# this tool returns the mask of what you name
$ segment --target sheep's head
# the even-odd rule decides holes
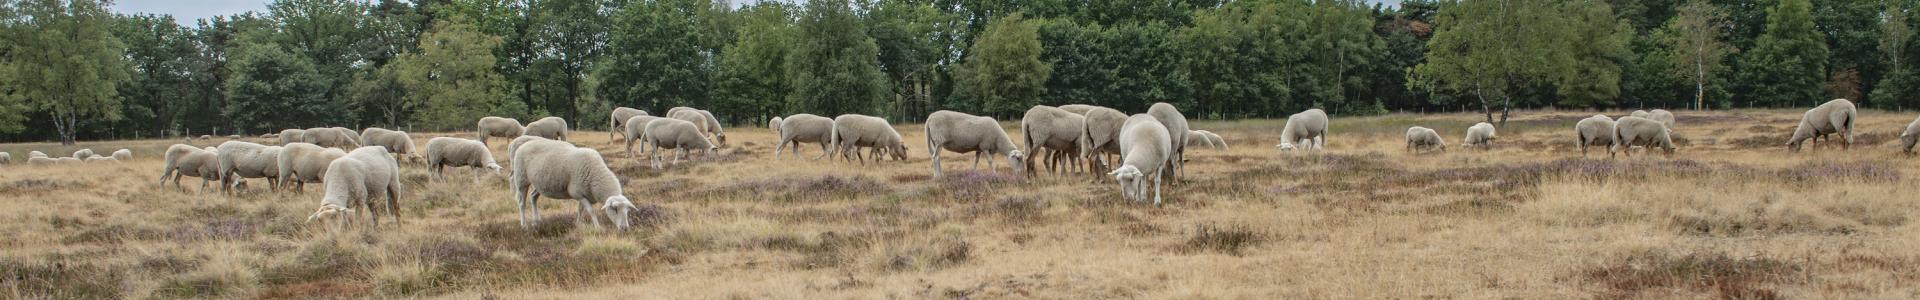
[[[500,175],[502,170],[502,166],[497,163],[490,162],[486,164],[485,168],[492,172],[496,175]]]
[[[904,144],[899,145],[895,145],[890,147],[892,156],[899,160],[906,160],[906,157],[908,149]]]
[[[1283,142],[1275,146],[1278,150],[1283,151],[1289,151],[1296,150],[1296,147],[1292,143],[1288,142]]]
[[[306,222],[311,222],[317,219],[322,219],[327,218],[335,214],[344,213],[352,213],[353,209],[330,203],[322,204],[318,210],[308,218]]]
[[[1012,150],[1007,153],[1010,164],[1014,165],[1018,171],[1024,171],[1024,164],[1026,157],[1023,151],[1017,150]]]
[[[1134,183],[1138,181],[1144,177],[1144,173],[1134,166],[1130,165],[1124,165],[1111,171],[1108,175],[1112,176],[1119,182],[1122,187],[1122,195],[1132,199]]]
[[[716,133],[716,138],[720,146],[725,146],[727,143],[727,139],[726,135],[722,132],[723,133]]]
[[[630,213],[637,209],[626,197],[619,195],[608,197],[602,207],[603,211],[614,224],[617,230],[624,230],[631,226]]]

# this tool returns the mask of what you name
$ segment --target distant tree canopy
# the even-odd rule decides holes
[[[463,130],[476,116],[567,117],[578,128],[605,129],[605,113],[618,105],[657,111],[680,105],[710,109],[727,123],[754,123],[778,115],[863,113],[911,123],[940,108],[1010,118],[1032,105],[1095,104],[1137,113],[1156,101],[1177,104],[1194,119],[1273,118],[1320,107],[1339,117],[1390,112],[1476,111],[1497,122],[1512,109],[1802,107],[1837,97],[1853,98],[1869,108],[1920,109],[1920,72],[1913,69],[1915,0],[1861,1],[1760,0],[1588,1],[1538,0],[1407,0],[1391,7],[1360,0],[1150,0],[1072,1],[828,0],[807,1],[621,0],[544,1],[526,0],[276,0],[266,10],[190,21],[146,14],[115,14],[104,0],[0,0],[0,141],[74,140],[265,132],[312,126],[382,126],[413,130]]]

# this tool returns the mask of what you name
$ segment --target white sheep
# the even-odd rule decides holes
[[[629,158],[633,157],[633,147],[636,143],[640,144],[643,150],[647,147],[647,140],[645,137],[645,129],[648,124],[655,120],[661,119],[660,117],[645,115],[635,116],[623,121],[623,129],[626,142],[625,150]]]
[[[1151,105],[1147,112],[1161,122],[1169,132],[1170,141],[1181,141],[1172,145],[1172,159],[1171,168],[1162,171],[1169,172],[1168,176],[1178,181],[1179,177],[1184,166],[1185,140],[1189,125],[1185,117],[1171,104],[1162,102]]]
[[[278,177],[281,183],[277,188],[285,188],[303,192],[305,183],[313,183],[322,182],[326,172],[333,161],[348,154],[344,150],[333,148],[328,148],[308,143],[294,143],[284,145],[277,160],[280,167],[280,173]]]
[[[305,138],[306,130],[302,129],[284,129],[279,133],[278,137],[282,145],[299,142],[305,142]]]
[[[774,152],[774,159],[778,159],[781,152],[791,146],[793,156],[799,156],[799,144],[804,143],[815,143],[820,145],[822,153],[813,159],[820,159],[834,152],[829,147],[833,144],[836,124],[835,120],[820,116],[802,113],[789,116],[772,123],[777,126],[776,131],[779,141]]]
[[[337,127],[330,127],[333,129],[341,132],[349,137],[353,141],[355,145],[365,145],[366,143],[361,135],[359,131],[356,131],[348,128],[335,126]],[[354,147],[357,148],[358,146]]]
[[[1309,109],[1309,110],[1289,116],[1288,120],[1281,132],[1281,143],[1275,146],[1282,151],[1294,150],[1296,143],[1303,144],[1299,147],[1309,150],[1320,150],[1324,148],[1325,137],[1330,119],[1322,109]]]
[[[767,128],[771,131],[773,131],[776,135],[780,134],[780,129],[784,120],[784,118],[780,116],[775,116],[769,120]]]
[[[834,151],[842,154],[843,158],[851,158],[859,155],[856,147],[866,147],[872,150],[872,155],[876,162],[882,159],[882,153],[892,156],[895,160],[905,160],[906,148],[902,137],[887,120],[877,117],[855,114],[844,114],[831,120],[830,139],[829,143],[834,144]]]
[[[1098,159],[1089,159],[1089,166],[1096,172],[1106,172],[1111,165],[1108,155],[1119,155],[1118,138],[1128,115],[1113,109],[1102,107],[1092,107],[1084,114],[1087,118],[1084,133],[1089,144],[1084,155]]]
[[[1075,114],[1084,115],[1088,112],[1096,108],[1102,108],[1099,106],[1080,104],[1068,104],[1056,107],[1058,108]]]
[[[1124,197],[1136,201],[1145,201],[1146,182],[1150,173],[1154,186],[1153,204],[1158,205],[1162,203],[1160,190],[1164,177],[1169,175],[1164,170],[1172,167],[1175,159],[1172,138],[1169,130],[1154,116],[1147,114],[1137,114],[1128,118],[1120,137],[1121,157],[1122,164],[1110,173],[1121,185]]]
[[[1485,122],[1480,122],[1468,128],[1463,141],[1463,145],[1467,147],[1479,147],[1483,149],[1489,149],[1492,147],[1491,142],[1497,139],[1496,128],[1492,124]]]
[[[46,165],[53,164],[58,162],[58,160],[46,157],[31,157],[27,160],[27,164],[32,165]]]
[[[10,153],[8,152],[0,152],[0,165],[9,164],[11,164],[12,157]]]
[[[172,178],[177,188],[182,191],[186,190],[178,183],[183,176],[201,177],[203,181],[200,191],[204,193],[210,183],[219,179],[219,163],[217,152],[186,145],[177,144],[169,148],[163,173],[159,181],[163,186],[167,179]]]
[[[650,115],[646,111],[638,109],[626,107],[616,107],[611,112],[608,132],[610,141],[619,137],[617,133],[625,128],[624,122],[629,119],[636,116],[643,116]]]
[[[279,134],[273,133],[267,133],[259,135],[259,138],[266,139],[277,139],[279,136]]]
[[[419,162],[422,157],[409,133],[402,131],[397,131],[374,127],[370,127],[363,130],[361,135],[366,146],[379,146],[387,148],[388,152],[395,155],[403,157],[407,162]]]
[[[1648,112],[1648,118],[1658,121],[1668,128],[1671,129],[1677,129],[1675,116],[1669,111],[1662,109],[1655,109]]]
[[[707,134],[711,134],[714,139],[718,141],[718,145],[726,145],[726,139],[724,130],[719,122],[710,111],[681,107],[676,107],[668,113],[667,118],[671,118],[685,120],[694,123],[699,131]]]
[[[1210,141],[1210,145],[1211,144],[1223,150],[1230,150],[1230,147],[1224,139],[1219,135],[1210,131],[1204,130],[1197,130],[1196,132],[1206,137],[1206,139]]]
[[[559,117],[546,117],[527,124],[525,128],[524,134],[562,141],[566,141],[570,129],[566,120]]]
[[[244,138],[243,136],[239,135],[230,135],[226,136],[226,139],[231,140],[239,140]]]
[[[545,140],[551,140],[546,138],[537,136],[523,135],[512,140],[509,144],[506,153],[510,162],[512,159],[512,155],[519,146],[532,141]]]
[[[1913,149],[1916,144],[1920,142],[1920,118],[1917,118],[1908,125],[1900,136],[1902,152],[1910,155],[1914,153]]]
[[[490,170],[498,176],[502,167],[495,161],[486,145],[474,140],[448,137],[436,137],[429,140],[425,149],[426,157],[426,167],[430,172],[433,179],[444,180],[444,168],[448,166],[480,168]]]
[[[953,111],[942,110],[931,113],[924,123],[924,129],[932,162],[932,166],[936,179],[943,176],[940,156],[941,150],[975,154],[974,169],[977,170],[980,159],[986,157],[990,168],[995,168],[992,156],[1003,153],[1008,157],[1009,164],[1015,167],[1017,172],[1025,172],[1021,169],[1027,156],[1016,146],[996,120],[988,117],[981,117]]]
[[[678,119],[659,119],[649,123],[646,132],[646,137],[651,145],[651,162],[654,169],[663,169],[661,153],[661,149],[679,149],[671,163],[676,164],[684,156],[694,149],[700,149],[705,151],[705,155],[712,155],[717,147],[702,134],[694,123]],[[517,162],[518,158],[510,158]]]
[[[362,207],[368,212],[372,227],[378,227],[379,214],[373,209],[377,198],[384,198],[386,202],[386,210],[393,216],[395,223],[400,220],[397,203],[401,188],[398,165],[384,147],[367,146],[359,148],[338,159],[331,162],[324,175],[325,189],[319,208],[308,218],[308,222],[318,219],[323,220],[332,215],[342,213],[342,226],[353,221],[355,205]]]
[[[1609,148],[1610,156],[1612,155],[1611,147],[1616,144],[1615,137],[1615,130],[1616,122],[1610,117],[1603,115],[1595,115],[1578,122],[1575,127],[1577,140],[1577,144],[1581,150],[1582,157],[1586,157],[1589,146],[1601,146]]]
[[[1212,149],[1225,149],[1226,145],[1223,139],[1216,134],[1205,130],[1189,130],[1185,143],[1187,147],[1202,146]]]
[[[1044,155],[1043,150],[1058,154],[1070,153],[1068,160],[1070,165],[1078,160],[1084,152],[1082,148],[1089,144],[1084,131],[1087,123],[1086,116],[1050,106],[1037,105],[1027,110],[1021,122],[1021,130],[1026,147],[1024,151],[1033,155],[1033,158],[1047,157],[1046,166],[1051,172],[1060,160],[1052,155]],[[1028,174],[1034,174],[1037,170],[1033,163],[1034,159],[1021,162]]]
[[[1406,149],[1410,152],[1416,152],[1436,149],[1443,152],[1446,150],[1446,144],[1437,132],[1429,128],[1418,126],[1413,126],[1406,131]]]
[[[1647,118],[1651,118],[1651,113],[1645,110],[1637,110],[1630,113],[1629,116],[1634,117]]]
[[[69,164],[74,163],[80,163],[84,162],[83,160],[71,157],[60,157],[55,159],[57,163]]]
[[[90,158],[97,155],[90,149],[81,149],[74,152],[71,157],[77,159],[82,159],[82,160]]]
[[[34,150],[35,151],[30,151],[28,155],[29,158],[48,158],[50,157],[46,154],[40,151]]]
[[[122,148],[111,153],[111,157],[113,157],[118,160],[125,161],[133,159],[133,154],[131,150]]]
[[[232,194],[234,186],[247,178],[266,178],[271,186],[279,186],[279,177],[281,173],[278,161],[283,146],[269,146],[243,141],[227,141],[218,146],[219,174],[221,180],[223,193]]]
[[[84,161],[89,163],[98,162],[119,162],[119,160],[113,157],[107,156],[95,156],[85,159]]]
[[[499,137],[511,140],[519,137],[524,134],[526,129],[520,122],[515,119],[489,116],[481,118],[476,124],[477,130],[477,140],[481,141],[483,145],[487,144],[489,137]]]
[[[314,144],[323,147],[350,149],[359,148],[362,144],[354,136],[359,134],[352,131],[341,128],[309,128],[304,135],[304,143]]]
[[[1853,103],[1845,99],[1834,99],[1804,113],[1802,118],[1786,146],[1793,152],[1799,152],[1803,142],[1809,139],[1830,134],[1840,134],[1844,140],[1843,149],[1849,149],[1854,139],[1854,126],[1857,116],[1857,111]]]
[[[1621,118],[1615,123],[1614,137],[1617,143],[1609,149],[1610,153],[1625,152],[1630,146],[1641,146],[1647,149],[1662,148],[1669,156],[1676,151],[1670,137],[1671,131],[1657,120],[1630,116]],[[1631,156],[1630,151],[1626,155]]]
[[[521,223],[524,229],[538,224],[541,218],[537,202],[541,196],[559,199],[578,199],[578,216],[587,216],[597,228],[601,225],[598,217],[589,210],[595,202],[602,203],[601,209],[617,229],[624,230],[630,226],[629,213],[636,208],[629,199],[623,195],[623,188],[619,179],[608,167],[599,153],[593,149],[579,148],[563,141],[531,141],[518,148],[512,156],[513,172],[509,179],[512,190],[520,209]],[[689,122],[686,128],[693,128]]]

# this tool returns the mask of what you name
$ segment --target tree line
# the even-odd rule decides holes
[[[1139,112],[1154,102],[1174,102],[1195,119],[1275,118],[1312,107],[1347,116],[1394,112],[1476,111],[1501,122],[1513,108],[1687,108],[1804,107],[1832,98],[1850,98],[1872,108],[1910,109],[1920,105],[1920,72],[1905,64],[1913,46],[1913,0],[1855,1],[1765,0],[1408,0],[1393,8],[1357,0],[841,0],[729,2],[725,0],[277,0],[261,11],[194,20],[189,27],[167,15],[113,13],[108,0],[0,0],[0,140],[21,141],[171,137],[206,134],[255,134],[315,126],[384,127],[432,131],[468,129],[480,116],[564,117],[580,128],[604,128],[609,110],[623,105],[658,112],[677,105],[703,107],[735,125],[798,112],[831,115],[856,112],[912,122],[942,108],[1012,119],[1034,104],[1086,103]]]

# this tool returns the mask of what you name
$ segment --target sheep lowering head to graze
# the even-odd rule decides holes
[[[311,128],[306,130],[303,142],[324,147],[347,149],[359,148],[362,144],[354,137],[359,134],[349,130],[338,128]]]
[[[1158,205],[1162,203],[1160,188],[1164,177],[1169,175],[1162,170],[1171,167],[1177,158],[1173,154],[1173,140],[1168,129],[1154,116],[1147,114],[1137,114],[1128,118],[1124,126],[1120,137],[1121,157],[1122,165],[1109,173],[1121,184],[1125,198],[1136,201],[1146,201],[1146,183],[1150,178],[1154,183],[1153,204]]]
[[[655,120],[662,118],[654,116],[642,115],[629,118],[623,122],[623,129],[626,143],[625,150],[629,158],[633,157],[633,148],[636,143],[640,144],[643,150],[646,146],[645,129],[648,124]]]
[[[984,157],[988,162],[989,168],[995,168],[992,155],[1004,153],[1008,158],[1009,163],[1016,168],[1016,172],[1024,172],[1023,167],[1026,156],[1013,142],[998,122],[991,118],[971,115],[953,111],[941,110],[930,114],[924,125],[934,173],[936,178],[942,177],[941,150],[975,154],[974,169],[978,169],[980,159]]]
[[[374,127],[369,127],[362,132],[362,138],[366,146],[378,146],[385,147],[392,154],[403,157],[405,161],[417,163],[421,160],[422,156],[416,148],[413,140],[407,132]]]
[[[32,165],[48,165],[53,164],[58,162],[58,160],[46,157],[31,157],[27,160],[27,164]],[[161,182],[164,183],[164,180]]]
[[[266,139],[277,139],[279,135],[274,133],[265,133],[267,134],[263,134],[259,135],[259,138]]]
[[[1491,149],[1491,142],[1497,138],[1495,127],[1491,124],[1486,122],[1480,122],[1468,128],[1464,138],[1464,145],[1468,147],[1479,147],[1483,149]]]
[[[1327,114],[1322,109],[1310,109],[1299,113],[1291,115],[1281,131],[1281,143],[1275,146],[1282,151],[1294,150],[1299,147],[1309,150],[1322,150],[1324,146],[1324,141],[1329,122]],[[1295,144],[1303,144],[1296,147]]]
[[[81,149],[74,152],[71,157],[77,159],[82,159],[82,160],[96,156],[96,154],[90,149]]]
[[[789,116],[778,120],[776,129],[779,139],[773,154],[774,159],[778,159],[782,151],[790,148],[793,156],[799,156],[799,147],[801,143],[814,143],[820,145],[822,153],[814,158],[815,160],[825,157],[834,151],[830,148],[834,141],[836,123],[834,119],[805,113]]]
[[[1669,111],[1662,109],[1655,109],[1648,112],[1648,118],[1658,121],[1668,128],[1671,129],[1677,129],[1675,116]]]
[[[247,178],[266,178],[271,186],[279,186],[279,176],[281,172],[279,166],[279,156],[284,148],[280,146],[269,146],[243,141],[227,141],[218,146],[219,173],[221,180],[223,193],[232,194],[235,185]]]
[[[636,116],[644,116],[649,115],[647,111],[626,107],[615,107],[610,114],[610,121],[608,129],[609,139],[611,141],[619,137],[618,133],[625,128],[625,121]]]
[[[447,137],[436,137],[429,140],[425,149],[426,157],[426,166],[433,179],[444,180],[444,168],[448,166],[480,168],[490,170],[497,176],[502,168],[491,155],[491,151],[484,145],[477,141],[466,139]]]
[[[1630,113],[1629,116],[1634,117],[1647,118],[1651,118],[1651,113],[1645,110],[1637,110]]]
[[[1185,156],[1184,158],[1185,149],[1184,142],[1188,131],[1190,127],[1185,117],[1175,106],[1160,101],[1150,106],[1146,114],[1153,116],[1165,126],[1169,132],[1169,136],[1173,142],[1173,157],[1171,167],[1162,172],[1169,172],[1168,176],[1173,178],[1177,181],[1184,167]]]
[[[1099,106],[1080,104],[1069,104],[1056,107],[1058,108],[1072,113],[1081,115],[1085,116],[1087,112],[1099,107]]]
[[[131,150],[122,148],[111,153],[111,156],[119,160],[125,161],[133,159],[133,154]]]
[[[95,156],[93,157],[89,157],[83,161],[90,163],[97,162],[119,162],[119,160],[115,158],[108,156]]]
[[[1607,147],[1612,156],[1611,147],[1615,145],[1615,134],[1614,134],[1616,122],[1610,117],[1603,115],[1596,115],[1579,121],[1575,126],[1577,141],[1583,158],[1587,155],[1587,150],[1589,146],[1600,146]]]
[[[1086,135],[1089,146],[1085,148],[1087,155],[1098,159],[1089,159],[1088,165],[1093,172],[1106,172],[1110,165],[1107,155],[1119,155],[1118,139],[1121,129],[1128,116],[1114,109],[1096,106],[1090,108],[1084,114],[1087,118],[1085,129],[1082,135]]]
[[[872,150],[874,161],[882,160],[881,153],[885,153],[898,160],[905,160],[905,145],[900,135],[887,120],[877,117],[855,114],[846,114],[837,117],[830,121],[829,141],[834,147],[834,151],[842,154],[844,158],[853,158],[860,155],[857,147],[866,147]]]
[[[1615,145],[1609,149],[1610,153],[1624,152],[1633,146],[1643,146],[1647,149],[1662,148],[1667,155],[1671,155],[1676,151],[1670,137],[1671,131],[1658,121],[1652,119],[1636,117],[1624,117],[1616,121],[1614,133]],[[1626,155],[1631,156],[1630,152]]]
[[[50,157],[46,154],[40,151],[34,150],[35,151],[30,151],[28,155],[29,158],[48,158]]]
[[[565,119],[558,117],[546,117],[527,124],[524,131],[524,135],[538,136],[554,140],[565,141],[569,132],[569,125]]]
[[[524,134],[526,129],[520,122],[515,119],[489,116],[481,118],[477,123],[477,139],[484,145],[490,137],[499,137],[511,140],[519,137]]]
[[[663,169],[661,149],[668,149],[678,150],[671,163],[675,164],[690,151],[695,149],[704,150],[706,155],[711,156],[717,147],[703,135],[699,131],[697,125],[688,121],[677,119],[659,119],[649,123],[646,132],[646,137],[651,145],[651,163],[654,169]]]
[[[1917,118],[1908,125],[1900,136],[1902,144],[1901,148],[1903,153],[1909,154],[1913,154],[1916,143],[1920,143],[1920,118]]]
[[[599,217],[589,210],[596,202],[600,203],[602,210],[617,229],[624,230],[630,226],[629,213],[636,208],[629,199],[623,195],[623,188],[618,178],[607,166],[599,153],[593,149],[579,148],[563,141],[535,140],[520,146],[512,155],[513,172],[509,180],[511,189],[519,205],[522,226],[527,229],[541,221],[537,201],[542,196],[558,199],[575,199],[579,202],[578,215],[588,217],[596,227],[601,226]],[[684,128],[694,129],[689,122]]]
[[[342,214],[342,226],[353,221],[355,205],[360,206],[369,214],[372,227],[378,227],[379,214],[375,209],[376,199],[383,198],[387,201],[385,208],[393,217],[395,222],[399,221],[397,201],[401,186],[398,166],[384,147],[367,146],[359,148],[338,159],[331,161],[324,175],[325,189],[319,208],[308,219],[308,223],[317,219],[324,220],[335,214]]]
[[[1060,159],[1049,155],[1043,155],[1043,151],[1051,151],[1055,153],[1069,154],[1067,159],[1069,165],[1078,161],[1084,152],[1081,148],[1088,144],[1085,132],[1086,116],[1049,106],[1037,105],[1029,109],[1021,120],[1021,129],[1025,145],[1025,153],[1033,154],[1033,158],[1050,158],[1046,165],[1047,169],[1054,170]],[[1033,163],[1033,159],[1022,162],[1028,174],[1033,174],[1038,170]],[[1179,120],[1184,121],[1183,117]]]
[[[1413,126],[1406,131],[1406,147],[1409,152],[1416,152],[1430,150],[1446,151],[1446,144],[1437,132],[1429,128],[1418,126]]]
[[[83,160],[71,157],[60,157],[55,159],[57,163],[69,164],[74,163],[80,163],[84,162]]]
[[[182,176],[201,177],[203,181],[200,191],[204,192],[212,181],[219,179],[219,159],[216,151],[182,144],[170,146],[165,158],[166,163],[159,183],[163,185],[167,179],[172,178],[177,188],[184,191],[179,182]]]
[[[723,129],[718,121],[711,112],[704,110],[681,107],[677,107],[669,111],[667,118],[679,119],[691,122],[695,124],[698,131],[709,134],[723,147],[726,143],[726,137]]]
[[[304,191],[304,183],[314,183],[321,182],[332,161],[346,155],[346,151],[335,148],[328,148],[308,143],[294,143],[283,145],[277,161],[280,168],[279,178],[281,183],[280,187],[292,189],[296,191]]]
[[[524,135],[511,140],[505,153],[508,155],[508,160],[511,161],[512,155],[517,148],[522,145],[529,142],[543,140],[551,140],[546,138],[536,136]]]
[[[1843,149],[1849,149],[1854,139],[1854,124],[1857,118],[1857,113],[1854,103],[1845,99],[1835,99],[1823,104],[1804,113],[1792,136],[1786,145],[1792,152],[1800,151],[1804,142],[1817,136],[1824,136],[1830,134],[1840,134],[1844,140]]]
[[[302,129],[285,129],[280,132],[278,136],[282,145],[299,142],[305,142],[305,138],[306,130]]]
[[[775,116],[768,121],[767,128],[771,131],[777,135],[780,134],[781,127],[784,120],[784,118],[780,116]]]

